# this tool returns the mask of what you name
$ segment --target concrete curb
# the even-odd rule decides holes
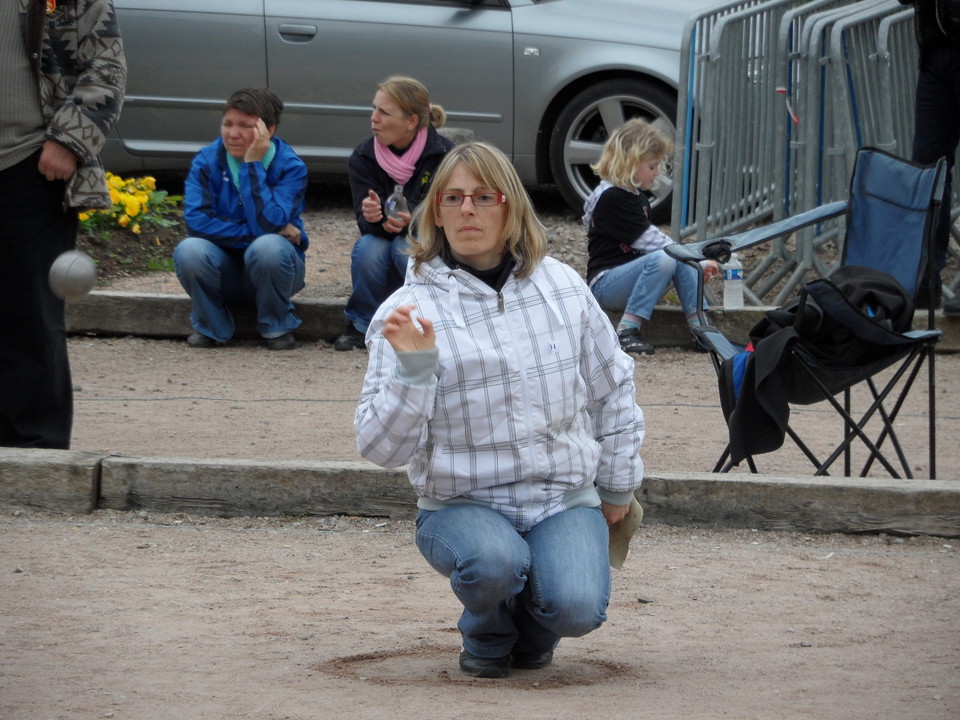
[[[68,303],[66,317],[68,332],[78,334],[133,335],[152,337],[185,337],[192,332],[189,320],[191,307],[188,295],[163,293],[147,294],[111,291],[95,291],[79,301]],[[346,302],[344,298],[304,298],[294,302],[303,325],[295,332],[300,339],[331,341],[341,333],[345,325],[344,312]],[[658,347],[688,347],[691,341],[683,313],[678,306],[658,306],[647,334],[647,340]],[[745,341],[751,328],[763,315],[766,308],[748,307],[737,311],[713,311],[711,315],[713,323],[732,339]],[[960,352],[960,318],[947,318],[938,310],[936,323],[945,335],[937,346],[940,352]],[[238,338],[256,338],[255,319],[250,307],[236,308]],[[918,329],[926,328],[926,316],[918,312],[914,325]]]
[[[187,294],[157,293],[135,293],[111,291],[94,291],[79,301],[68,303],[66,309],[67,333],[82,334],[131,335],[150,337],[185,337],[193,332],[190,322],[191,302]],[[295,332],[301,340],[333,340],[340,334],[345,326],[344,313],[346,301],[342,299],[305,299],[294,303],[303,325]],[[238,338],[256,338],[256,319],[252,308],[244,306],[234,309]]]
[[[416,498],[403,470],[386,470],[364,462],[265,462],[238,460],[126,457],[83,452],[0,448],[0,507],[84,514],[99,509],[134,510],[214,516],[355,515],[409,519],[416,515]],[[638,494],[647,522],[723,528],[747,528],[809,532],[879,532],[960,537],[960,483],[940,480],[889,480],[838,478],[807,478],[701,473],[667,473],[648,476]]]

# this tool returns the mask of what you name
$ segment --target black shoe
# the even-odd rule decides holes
[[[296,339],[291,331],[277,337],[264,339],[265,344],[268,349],[281,351],[293,349],[296,345]]]
[[[365,338],[364,334],[359,332],[354,326],[350,325],[334,342],[334,349],[337,351],[347,351],[355,349],[365,349]]]
[[[195,348],[213,348],[223,344],[209,337],[198,332],[195,332],[186,339],[188,346]]]
[[[532,669],[541,669],[551,665],[553,658],[553,650],[541,653],[535,653],[513,652],[510,657],[510,665],[512,668],[525,670]]]
[[[473,677],[484,678],[504,678],[509,674],[510,664],[510,656],[495,658],[483,658],[475,656],[463,649],[459,658],[459,665],[462,672]]]
[[[960,317],[960,292],[954,296],[954,297],[943,304],[942,309],[944,315],[950,317]]]
[[[618,336],[622,350],[628,354],[641,355],[650,355],[654,354],[655,350],[654,346],[649,343],[644,339],[640,329],[628,327],[618,331]]]

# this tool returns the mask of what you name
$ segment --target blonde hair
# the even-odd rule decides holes
[[[436,128],[443,127],[447,115],[441,106],[431,104],[429,94],[425,86],[413,78],[402,76],[392,76],[378,85],[377,89],[387,95],[406,115],[416,115],[419,119],[418,128],[425,127],[429,124]]]
[[[600,178],[622,187],[637,187],[633,178],[641,162],[664,157],[671,152],[673,145],[671,139],[644,119],[634,118],[626,122],[612,133],[604,145],[600,160],[590,167]]]
[[[418,271],[421,264],[443,254],[448,245],[443,228],[437,225],[438,213],[436,194],[444,189],[454,169],[461,163],[479,178],[484,185],[505,195],[507,216],[505,224],[506,248],[516,262],[515,276],[527,277],[545,256],[547,244],[545,230],[535,213],[532,203],[512,163],[500,150],[486,143],[471,142],[456,146],[448,152],[434,174],[430,195],[415,209],[413,225],[417,228],[417,237],[408,237],[409,251],[415,262],[414,271]]]

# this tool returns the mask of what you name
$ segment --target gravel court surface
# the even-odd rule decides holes
[[[953,718],[960,714],[960,636],[957,617],[960,578],[955,540],[714,530],[648,525],[641,528],[623,570],[616,572],[608,622],[594,634],[562,642],[553,667],[494,682],[466,678],[457,668],[459,610],[446,581],[427,567],[413,544],[412,522],[358,518],[213,518],[100,511],[89,517],[67,518],[28,514],[0,517],[0,556],[7,561],[0,578],[0,718],[171,717],[222,718],[417,717],[434,718],[592,718],[613,713],[628,717],[701,718]],[[74,448],[128,455],[323,460],[357,459],[351,422],[367,358],[363,352],[337,353],[317,342],[280,354],[249,343],[211,351],[190,350],[183,342],[134,338],[73,338],[70,347],[78,390]],[[637,362],[638,395],[648,420],[643,456],[649,472],[710,469],[725,439],[712,371],[704,356],[675,349]],[[945,478],[957,467],[957,417],[950,414],[960,356],[945,356],[941,364],[940,467]],[[805,475],[810,472],[799,452],[785,451],[762,458],[766,471]],[[812,410],[796,416],[808,432],[832,441],[837,421]],[[915,429],[922,406],[903,411]]]
[[[960,639],[956,540],[827,535],[642,526],[623,571],[616,571],[608,623],[585,638],[564,640],[551,667],[492,682],[467,678],[456,669],[458,607],[445,581],[427,566],[413,544],[412,522],[365,518],[219,518],[102,511],[81,518],[26,512],[0,515],[0,718],[314,718],[318,717],[533,718],[657,717],[672,718],[954,718],[960,716]],[[182,341],[78,337],[69,341],[77,396],[74,448],[127,455],[322,460],[357,460],[351,420],[367,360],[363,352],[339,353],[317,342],[280,354],[247,342],[211,351],[190,350]],[[638,397],[649,426],[643,452],[649,471],[709,470],[725,441],[714,376],[706,357],[684,350],[658,352],[637,362]],[[353,231],[341,217],[315,215],[318,260],[309,279],[319,296],[342,296]],[[960,357],[938,357],[939,475],[957,480]],[[761,459],[766,472],[808,475],[805,459],[787,450]],[[794,414],[799,424],[829,440],[837,433],[836,420],[806,409]],[[130,290],[181,292],[169,274],[131,280]],[[912,428],[923,413],[923,391],[902,416]],[[570,263],[576,266],[575,219],[565,218]]]
[[[41,718],[427,718],[760,718],[956,718],[960,712],[960,640],[957,633],[958,559],[955,543],[939,539],[706,530],[652,525],[641,528],[622,571],[615,571],[607,624],[584,638],[563,640],[550,667],[496,681],[467,678],[457,668],[459,609],[445,580],[430,569],[414,547],[412,522],[356,518],[212,518],[99,511],[90,516],[6,515],[0,518],[2,621],[0,633],[0,717],[18,720]]]

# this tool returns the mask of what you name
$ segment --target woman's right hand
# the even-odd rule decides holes
[[[383,334],[396,352],[411,352],[431,349],[437,345],[432,321],[421,317],[414,321],[412,314],[416,307],[415,305],[405,305],[393,310],[386,318],[384,322]],[[420,327],[416,327],[418,322]]]
[[[300,244],[302,235],[301,230],[291,223],[289,223],[278,233],[282,236],[289,240],[293,245],[297,246]]]
[[[370,189],[366,198],[362,199],[361,208],[364,219],[371,224],[375,224],[383,220],[382,204],[380,199],[376,192]]]
[[[395,234],[402,232],[405,227],[409,224],[411,217],[410,213],[403,212],[399,213],[399,219],[385,217],[383,213],[381,200],[376,192],[372,189],[368,191],[368,196],[362,200],[361,207],[363,216],[366,221],[372,225],[382,221],[382,226],[386,232]]]

